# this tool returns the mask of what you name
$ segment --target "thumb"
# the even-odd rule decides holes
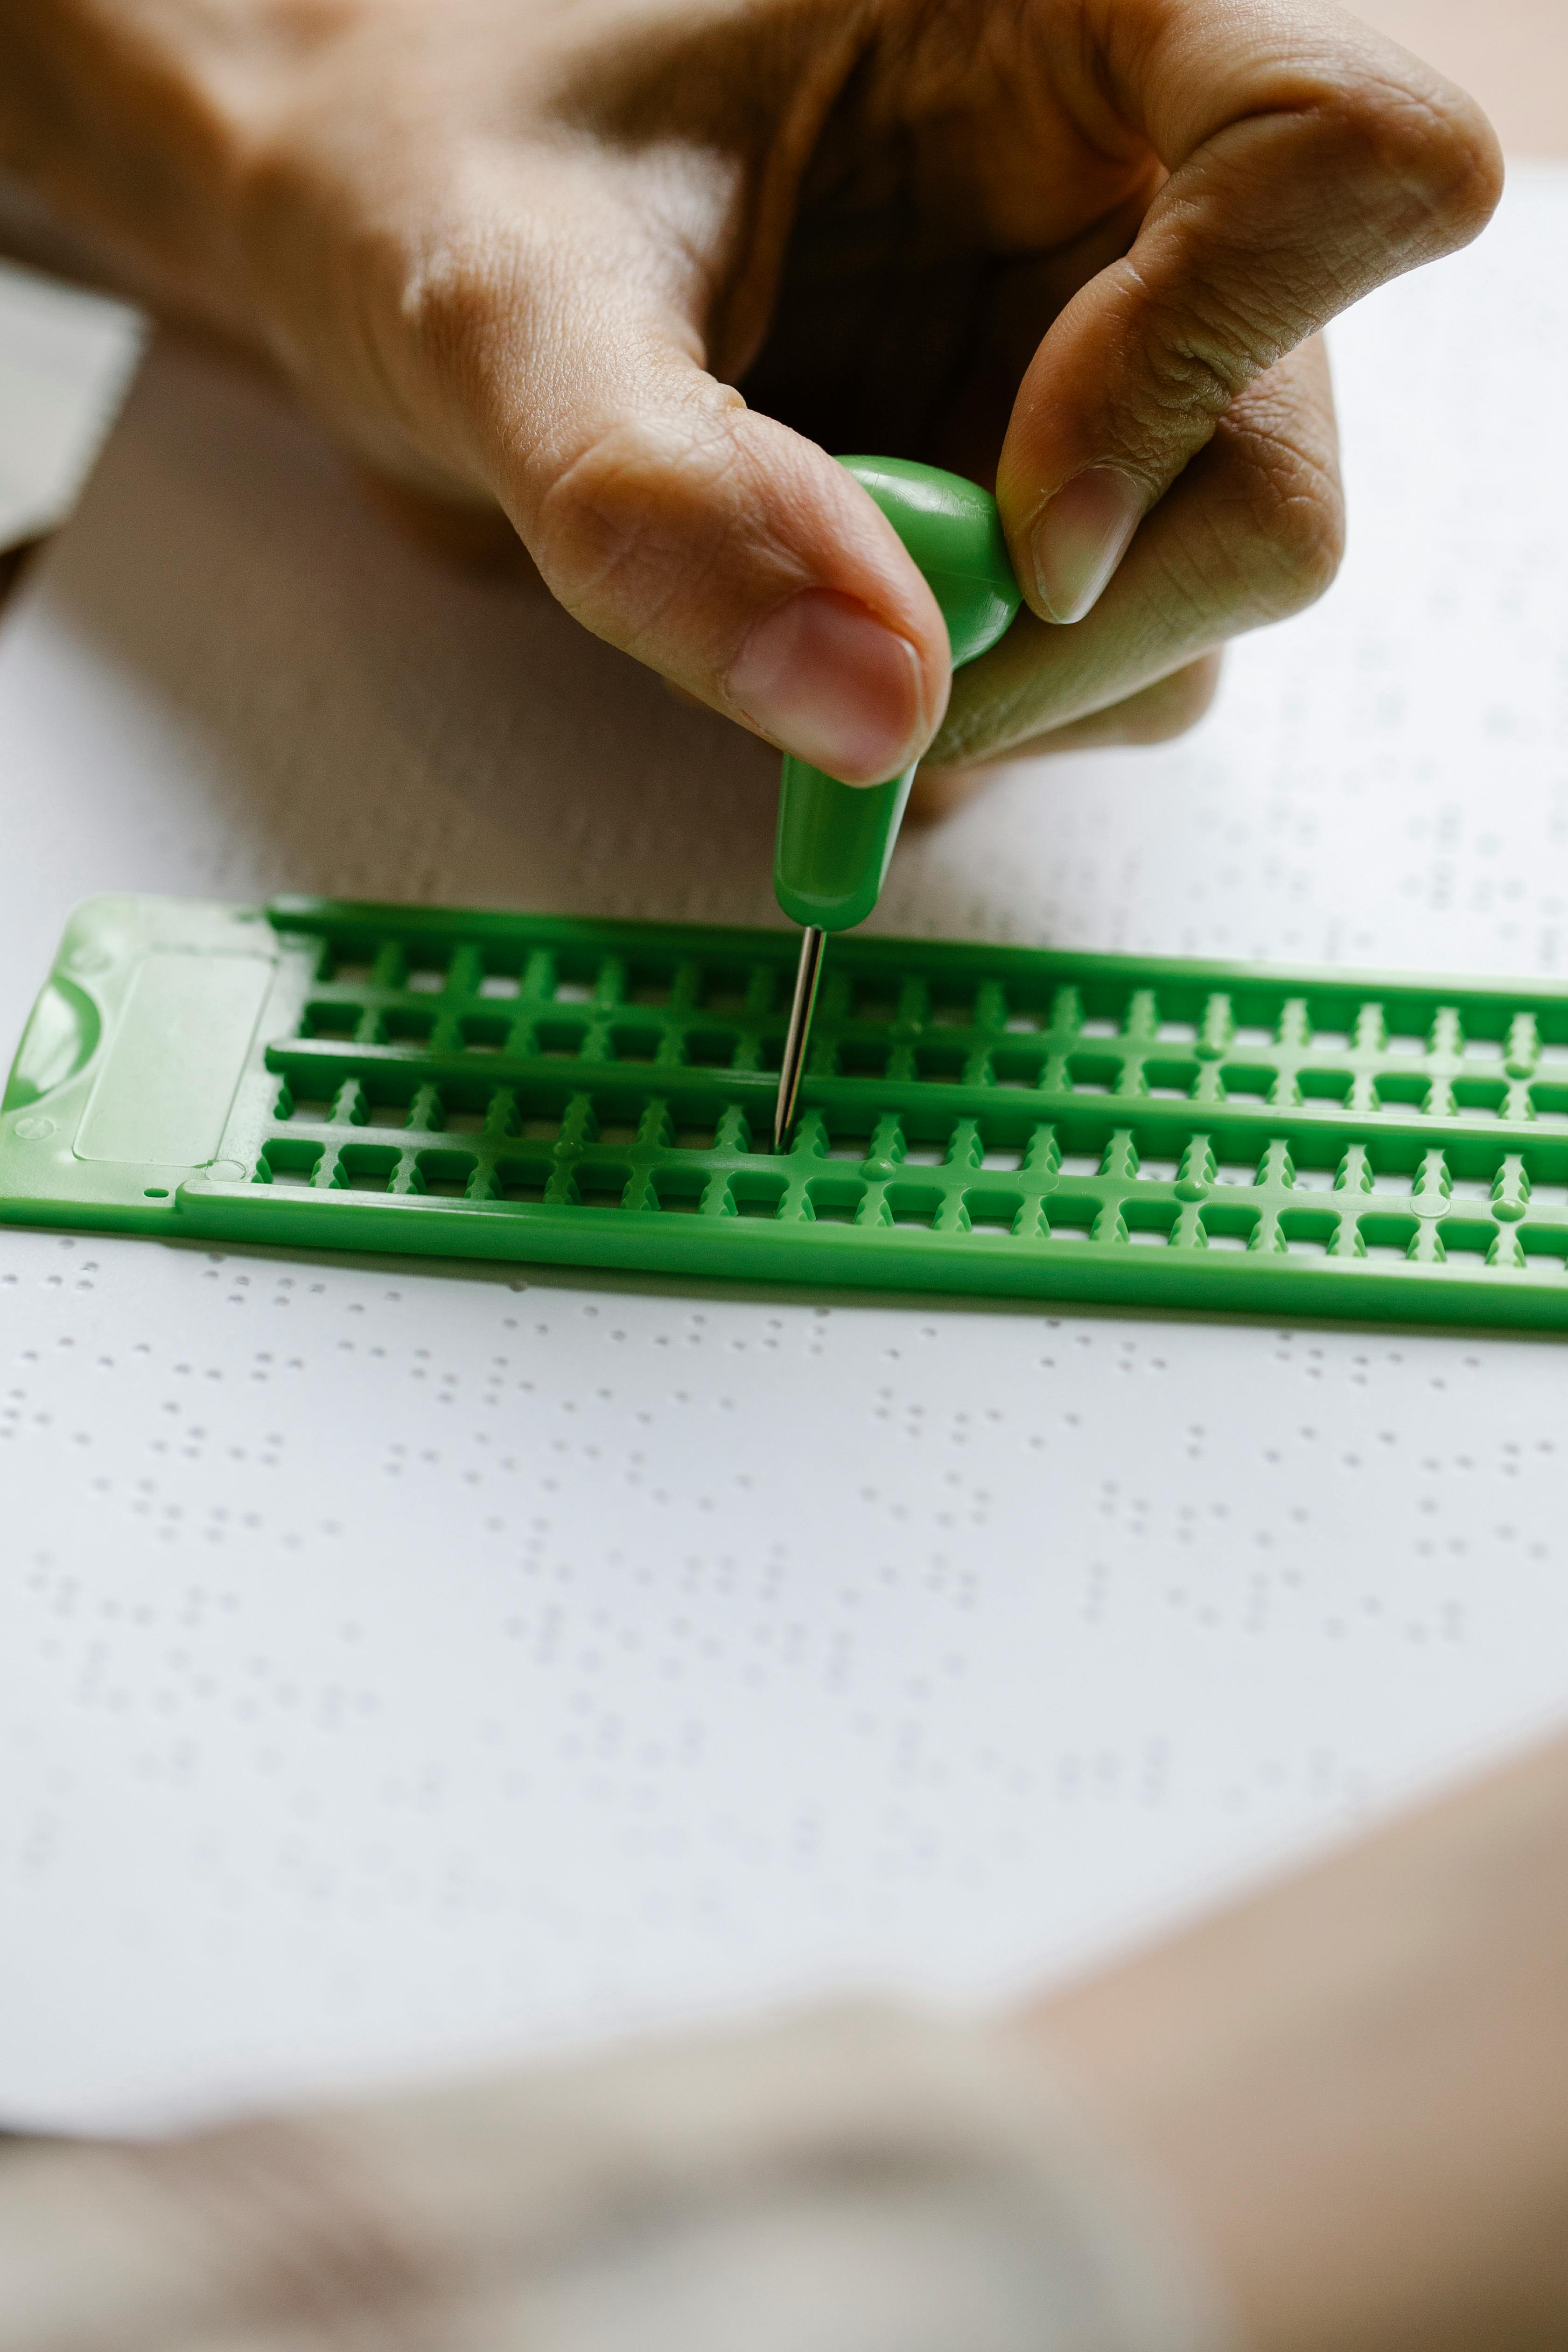
[[[861,487],[822,449],[759,413],[703,369],[683,307],[662,296],[645,236],[629,236],[624,218],[585,236],[581,215],[536,239],[490,299],[468,304],[456,371],[481,469],[557,599],[591,630],[777,746],[851,783],[880,782],[916,761],[940,727],[951,685],[948,635],[933,595],[886,520]]]
[[[1487,222],[1500,188],[1500,159],[1489,123],[1468,97],[1350,17],[1302,0],[1286,15],[1270,0],[1145,0],[1142,38],[1104,57],[1083,127],[1102,144],[1125,146],[1131,127],[1169,171],[1127,255],[1089,281],[1067,306],[1041,343],[1018,394],[998,469],[998,499],[1025,597],[1041,619],[1078,621],[1104,588],[1142,520],[1247,383],[1375,285],[1469,241]]]

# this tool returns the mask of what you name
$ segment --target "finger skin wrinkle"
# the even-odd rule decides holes
[[[1229,436],[1212,452],[1225,492],[1196,507],[1183,532],[1162,535],[1149,562],[1157,574],[1153,603],[1169,615],[1173,635],[1194,651],[1200,640],[1215,645],[1257,626],[1294,616],[1318,600],[1336,577],[1345,543],[1343,500],[1331,465],[1310,458],[1295,445],[1250,424],[1245,435]]]
[[[1142,378],[1162,414],[1182,419],[1194,415],[1215,420],[1226,411],[1239,392],[1289,347],[1278,336],[1263,337],[1247,314],[1223,304],[1216,289],[1201,284],[1184,289],[1181,300],[1146,295],[1139,312],[1139,339],[1144,344]]]
[[[607,425],[549,486],[524,536],[542,573],[564,607],[603,632],[609,613],[617,616],[614,640],[630,653],[658,640],[668,610],[676,603],[701,610],[715,603],[708,585],[720,565],[731,562],[737,571],[778,566],[781,594],[808,577],[786,550],[741,520],[766,510],[737,478],[749,468],[726,416],[688,432],[667,420],[627,415]]]
[[[1310,453],[1282,430],[1271,433],[1266,422],[1253,415],[1242,436],[1250,529],[1245,542],[1255,614],[1264,621],[1289,617],[1315,603],[1332,583],[1342,562],[1345,541],[1345,504],[1337,471],[1331,458]]]
[[[1480,111],[1458,92],[1441,89],[1423,90],[1387,79],[1366,90],[1358,111],[1367,143],[1383,170],[1429,228],[1430,237],[1410,261],[1449,252],[1473,240],[1489,220],[1502,190],[1502,163],[1496,140]]]

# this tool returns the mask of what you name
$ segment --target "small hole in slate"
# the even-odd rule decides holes
[[[685,1058],[689,1066],[728,1069],[733,1062],[737,1042],[733,1033],[717,1032],[694,1032],[688,1034],[685,1046]]]
[[[710,1152],[716,1147],[716,1128],[712,1122],[679,1126],[674,1129],[674,1148],[682,1150],[695,1152]]]
[[[618,1060],[638,1063],[650,1063],[656,1058],[660,1040],[660,1033],[654,1029],[618,1027],[611,1032],[611,1049]]]
[[[657,1171],[654,1181],[654,1197],[659,1210],[675,1213],[697,1213],[700,1210],[707,1179],[700,1171],[674,1171],[666,1169]]]
[[[944,1140],[940,1142],[914,1142],[906,1144],[902,1154],[903,1165],[940,1166],[945,1164],[948,1154],[948,1143]]]
[[[1500,1081],[1460,1078],[1454,1083],[1453,1097],[1456,1108],[1469,1117],[1502,1117],[1506,1100],[1506,1089]]]
[[[564,979],[557,982],[552,993],[554,1001],[561,1003],[585,1004],[592,1003],[595,993],[595,982],[587,979]]]
[[[626,1001],[633,1004],[650,1007],[662,1006],[668,1003],[672,987],[672,974],[669,969],[634,965],[626,974]]]
[[[1468,1224],[1453,1219],[1444,1221],[1441,1236],[1445,1255],[1451,1257],[1457,1254],[1486,1255],[1490,1250],[1496,1230],[1492,1224]]]
[[[1398,1034],[1387,1036],[1384,1049],[1392,1055],[1412,1056],[1424,1056],[1427,1049],[1427,1041],[1425,1034]]]
[[[1173,1044],[1179,1043],[1191,1044],[1196,1040],[1196,1027],[1194,1023],[1185,1021],[1162,1021],[1158,1027],[1157,1035],[1160,1042]]]
[[[817,1181],[810,1186],[808,1195],[816,1220],[822,1223],[854,1223],[864,1194],[863,1187],[833,1181]]]
[[[1062,1155],[1058,1164],[1058,1172],[1064,1175],[1095,1177],[1100,1173],[1103,1162],[1103,1152],[1067,1153]]]
[[[1166,1246],[1170,1242],[1170,1234],[1163,1229],[1136,1227],[1130,1230],[1128,1237],[1131,1244]]]
[[[837,1066],[839,1075],[876,1077],[885,1077],[890,1055],[887,1045],[858,1040],[843,1040],[837,1049]]]
[[[1405,1257],[1419,1229],[1415,1219],[1383,1216],[1368,1216],[1361,1218],[1359,1224],[1360,1238],[1370,1254],[1393,1255]]]
[[[744,1011],[749,976],[744,970],[717,969],[704,975],[699,999],[701,1009],[711,1013],[738,1016]]]
[[[1226,1066],[1222,1073],[1222,1082],[1226,1097],[1262,1099],[1269,1095],[1275,1082],[1275,1074],[1271,1069]]]
[[[1335,1187],[1337,1171],[1333,1169],[1312,1169],[1298,1167],[1295,1171],[1292,1181],[1293,1189],[1302,1191],[1332,1192]]]
[[[487,973],[481,981],[479,993],[484,999],[515,999],[520,992],[521,983],[519,976],[511,973]]]
[[[933,1003],[931,1013],[931,1020],[934,1024],[945,1026],[973,1026],[973,1001],[966,997],[963,999],[946,1000]]]
[[[853,1017],[858,1021],[890,1024],[897,1018],[898,1006],[895,996],[889,993],[886,982],[863,983],[856,989],[853,1003]]]
[[[343,1005],[314,1003],[307,1007],[301,1027],[301,1034],[308,1037],[350,1041],[355,1037],[362,1016],[362,1008],[357,1005]]]
[[[924,1043],[917,1048],[915,1055],[916,1071],[920,1078],[928,1082],[961,1083],[963,1079],[967,1059],[966,1048],[957,1043]]]
[[[417,1078],[410,1072],[390,1084],[388,1072],[381,1069],[365,1090],[369,1123],[374,1126],[401,1127],[405,1123],[410,1105],[417,1087]]]
[[[579,1164],[574,1173],[579,1199],[583,1205],[600,1208],[619,1207],[631,1179],[631,1171],[625,1166],[601,1166]]]
[[[737,1213],[741,1216],[762,1219],[777,1219],[784,1195],[784,1184],[775,1181],[770,1184],[764,1177],[737,1177],[731,1185],[731,1199]]]
[[[435,1025],[435,1015],[430,1013],[398,1007],[388,1008],[384,1017],[386,1034],[390,1042],[424,1044],[428,1042]]]
[[[1338,1218],[1326,1213],[1290,1210],[1280,1220],[1280,1231],[1289,1255],[1320,1255],[1327,1254],[1338,1230]]]
[[[1455,1177],[1450,1180],[1450,1197],[1490,1201],[1495,1177],[1483,1176],[1479,1177]]]
[[[1353,1080],[1350,1072],[1304,1068],[1299,1074],[1299,1084],[1303,1098],[1310,1100],[1328,1100],[1342,1105],[1349,1098]]]
[[[1240,1024],[1233,1032],[1233,1043],[1242,1049],[1271,1046],[1275,1041],[1275,1031],[1273,1027],[1260,1024]]]
[[[461,1039],[464,1049],[469,1053],[499,1054],[505,1045],[509,1032],[507,1022],[493,1016],[476,1016],[464,1021],[461,1026]]]
[[[289,1110],[278,1114],[302,1122],[315,1124],[328,1123],[331,1118],[333,1105],[331,1099],[319,1097],[299,1097],[292,1098]]]
[[[1216,1168],[1215,1180],[1218,1183],[1232,1186],[1253,1186],[1258,1180],[1257,1164],[1251,1160],[1221,1162]]]
[[[1342,1053],[1348,1050],[1350,1040],[1348,1032],[1325,1029],[1314,1031],[1311,1037],[1311,1046],[1314,1051]]]
[[[353,987],[362,987],[371,985],[374,975],[372,963],[361,958],[349,957],[336,962],[329,975],[337,984]]]
[[[1161,1060],[1144,1065],[1144,1081],[1151,1097],[1186,1099],[1192,1092],[1198,1076],[1197,1065]]]
[[[1468,1059],[1494,1061],[1502,1059],[1504,1048],[1501,1040],[1477,1037],[1466,1039],[1463,1047],[1463,1055]]]
[[[546,1162],[503,1162],[497,1167],[496,1180],[500,1197],[507,1201],[533,1203],[543,1202],[551,1171]]]
[[[1045,1065],[1043,1056],[1038,1050],[999,1048],[991,1056],[992,1081],[996,1087],[1032,1090],[1040,1087]]]
[[[576,1023],[543,1021],[537,1025],[535,1035],[536,1050],[543,1056],[572,1058],[579,1055],[586,1032]]]
[[[1047,1195],[1045,1206],[1049,1231],[1067,1239],[1081,1239],[1089,1236],[1099,1212],[1098,1204],[1087,1202],[1075,1202]]]
[[[478,1133],[482,1131],[486,1124],[486,1111],[482,1108],[447,1108],[444,1117],[444,1131],[450,1133]]]
[[[1117,1019],[1108,1016],[1092,1016],[1080,1021],[1078,1033],[1080,1037],[1094,1039],[1109,1039],[1116,1037],[1120,1033],[1120,1024]]]
[[[636,1121],[600,1120],[596,1140],[606,1147],[628,1149],[636,1145],[639,1127]]]
[[[270,1181],[276,1186],[309,1186],[321,1159],[321,1148],[275,1139],[265,1148],[262,1162],[269,1172]]]
[[[339,1161],[339,1176],[343,1189],[353,1192],[384,1193],[388,1191],[398,1163],[397,1152],[383,1148],[354,1146],[345,1149]]]
[[[965,1204],[972,1232],[1012,1234],[1022,1206],[1021,1198],[1016,1195],[986,1192],[977,1192],[965,1194]]]
[[[1253,1213],[1220,1207],[1210,1211],[1203,1219],[1202,1227],[1207,1245],[1211,1249],[1245,1249],[1248,1247],[1257,1230],[1258,1220]]]
[[[1208,1234],[1206,1238],[1208,1249],[1244,1251],[1249,1246],[1249,1236],[1244,1234],[1222,1232]]]
[[[830,1137],[826,1154],[828,1158],[859,1163],[868,1158],[871,1147],[870,1135]]]
[[[430,966],[409,970],[404,984],[408,992],[423,993],[439,993],[446,988],[446,971]]]
[[[1017,1147],[1000,1147],[984,1151],[980,1164],[984,1170],[1016,1171],[1022,1166],[1024,1155],[1022,1149]]]
[[[942,1193],[895,1185],[889,1187],[886,1198],[895,1226],[929,1229],[934,1223],[942,1203]]]
[[[479,1162],[466,1155],[443,1152],[427,1152],[420,1155],[416,1164],[422,1189],[426,1194],[447,1198],[463,1198]]]
[[[1179,1171],[1179,1162],[1175,1160],[1140,1155],[1137,1171],[1138,1179],[1144,1181],[1163,1183],[1175,1181]]]

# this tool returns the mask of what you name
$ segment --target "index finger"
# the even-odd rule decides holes
[[[1383,281],[1467,243],[1486,225],[1501,187],[1501,160],[1489,122],[1465,93],[1340,10],[1300,0],[1089,0],[1085,13],[1094,67],[1079,96],[1085,133],[1106,144],[1141,134],[1169,171],[1128,253],[1088,282],[1050,327],[1022,382],[1001,456],[996,489],[1017,573],[1030,606],[1042,619],[1074,622],[1094,604],[1144,514],[1211,434],[1237,393],[1340,311]]]

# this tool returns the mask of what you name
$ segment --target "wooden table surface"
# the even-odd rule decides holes
[[[1507,153],[1515,157],[1568,157],[1568,0],[1364,0],[1353,12],[1431,62],[1471,91],[1489,114]],[[0,556],[0,605],[16,584],[30,550]]]

